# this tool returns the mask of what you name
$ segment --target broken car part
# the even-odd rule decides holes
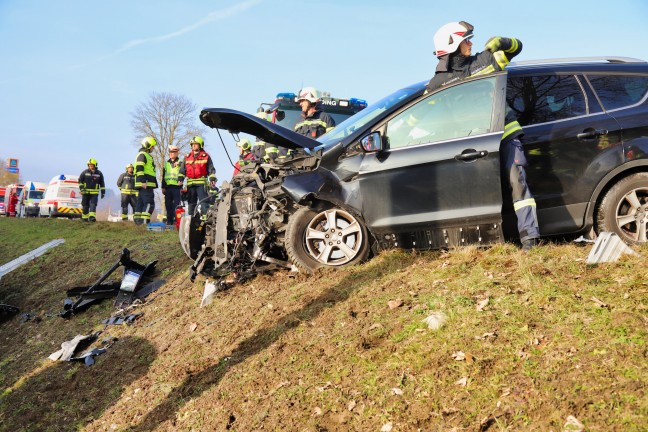
[[[118,261],[92,285],[87,287],[75,287],[67,291],[67,295],[79,297],[74,301],[66,299],[64,303],[64,310],[58,314],[63,318],[67,318],[74,314],[80,312],[99,300],[116,296],[115,307],[120,308],[130,305],[137,296],[139,289],[142,288],[142,282],[153,274],[157,260],[144,265],[137,263],[131,259],[129,250],[124,248]],[[123,277],[121,282],[117,282],[103,283],[119,266],[124,266],[124,270]],[[146,291],[152,292],[156,289],[144,287]]]

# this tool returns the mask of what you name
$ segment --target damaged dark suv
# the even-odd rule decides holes
[[[535,197],[542,236],[613,231],[628,243],[647,243],[648,211],[648,62],[627,58],[588,58],[512,63],[505,71],[464,81],[424,95],[424,81],[397,91],[354,115],[316,141],[244,113],[226,109],[204,109],[199,118],[209,127],[250,134],[277,145],[297,149],[295,158],[281,165],[252,164],[222,188],[221,199],[208,214],[204,243],[197,255],[193,270],[214,276],[233,272],[240,276],[282,266],[309,271],[326,266],[342,266],[360,262],[378,250],[391,247],[432,249],[471,244],[488,244],[517,238],[510,193],[502,193],[499,149],[506,109],[514,110],[525,131],[523,142],[528,161],[528,183]]]

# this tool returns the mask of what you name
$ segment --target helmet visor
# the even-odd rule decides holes
[[[473,34],[474,26],[464,21],[460,21],[459,24],[465,28],[466,32],[462,35],[461,35],[464,39],[468,39],[473,37],[475,35]]]

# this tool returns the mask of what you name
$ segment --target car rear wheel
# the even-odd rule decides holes
[[[638,173],[629,176],[619,181],[605,194],[597,213],[597,232],[607,231],[617,233],[626,243],[635,244],[648,242],[647,228],[648,224],[648,173]]]
[[[367,258],[369,254],[369,239],[367,230],[363,223],[347,211],[337,208],[328,208],[317,210],[309,208],[301,208],[290,217],[286,231],[286,251],[293,264],[303,271],[310,272],[322,267],[340,267],[356,264]]]

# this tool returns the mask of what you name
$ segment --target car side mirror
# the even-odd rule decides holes
[[[383,150],[382,139],[380,132],[374,132],[366,136],[361,139],[361,146],[365,152],[374,152]]]

